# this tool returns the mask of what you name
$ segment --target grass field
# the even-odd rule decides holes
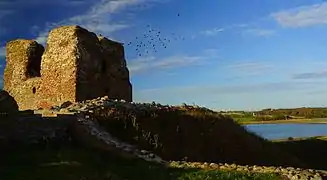
[[[0,175],[0,179],[21,180],[77,180],[119,180],[123,179],[140,180],[227,180],[272,180],[281,179],[277,175],[271,174],[245,173],[229,171],[215,170],[203,170],[191,168],[169,168],[139,160],[129,160],[111,156],[107,153],[102,153],[70,145],[58,147],[23,147],[17,148],[9,153],[3,155],[1,162]]]

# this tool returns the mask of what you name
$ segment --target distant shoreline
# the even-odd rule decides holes
[[[292,139],[291,140],[287,138],[277,139],[273,140],[269,140],[269,141],[274,142],[280,142],[295,141],[300,141],[315,140],[327,140],[327,135],[322,135],[324,136],[320,136],[304,137],[292,137]]]
[[[315,119],[291,119],[289,120],[279,120],[261,121],[235,121],[238,123],[242,125],[257,124],[295,124],[293,123],[302,124],[327,124],[327,120]]]

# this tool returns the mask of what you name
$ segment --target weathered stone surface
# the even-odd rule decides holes
[[[4,72],[4,89],[10,92],[11,89],[17,85],[25,81],[29,78],[36,77],[40,77],[40,70],[41,56],[44,50],[43,46],[39,44],[35,41],[29,40],[20,39],[8,42],[6,46],[6,64],[7,62],[6,68]]]
[[[127,101],[132,101],[132,86],[129,80],[129,73],[124,56],[124,48],[122,44],[117,42],[112,41],[104,37],[98,37],[93,33],[86,30],[78,26],[64,26],[51,30],[48,36],[46,50],[35,41],[18,39],[7,43],[7,62],[4,77],[4,89],[8,91],[17,101],[20,110],[44,108],[49,108],[53,106],[60,105],[66,101],[77,102],[98,97],[107,95],[110,99],[123,99]]]
[[[126,64],[124,49],[123,45],[120,43],[112,41],[102,36],[98,36],[99,41],[102,48],[102,53],[104,58],[101,65],[101,71],[103,74],[101,81],[104,83],[101,83],[105,91],[103,95],[108,95],[114,99],[123,99],[127,101],[132,101],[132,86],[129,80],[129,71]],[[110,81],[106,80],[110,79]]]
[[[32,78],[28,79],[20,84],[17,85],[11,88],[10,94],[14,97],[18,104],[20,110],[36,109],[38,103],[42,102],[41,99],[40,90],[41,80],[43,80],[39,77],[34,77],[36,78]]]
[[[206,162],[193,162],[171,161],[169,164],[170,167],[186,168],[191,167],[191,168],[212,169],[233,170],[246,172],[257,173],[272,173],[280,175],[282,178],[285,177],[285,179],[303,180],[312,179],[321,180],[326,178],[327,174],[323,172],[318,173],[314,172],[310,172],[310,173],[305,169],[297,168],[297,169],[289,167],[289,168],[269,166],[269,167],[253,165],[253,166],[244,165],[230,164],[225,163],[225,164],[220,163],[218,164],[212,163],[208,167]]]
[[[70,101],[75,102],[76,90],[76,83],[77,68],[79,61],[84,56],[79,51],[78,47],[80,43],[79,36],[82,36],[78,26],[64,26],[51,30],[48,36],[46,49],[42,57],[41,70],[41,75],[42,79],[41,86],[41,92],[44,100],[38,105],[39,107],[43,104],[59,105],[66,101]]]
[[[8,92],[4,90],[0,90],[0,115],[7,114],[14,114],[18,112],[18,105],[14,98],[11,96],[10,96]]]

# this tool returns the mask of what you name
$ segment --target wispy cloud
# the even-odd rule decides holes
[[[153,56],[140,59],[136,59],[131,61],[132,62],[128,64],[129,69],[131,72],[131,74],[135,74],[142,73],[155,70],[160,70],[176,68],[180,67],[189,66],[199,65],[203,59],[203,57],[197,56],[186,56],[180,55],[182,56],[175,55],[177,56],[172,56],[163,58],[159,58],[153,57]]]
[[[178,55],[170,56],[162,58],[157,58],[153,56],[146,57],[134,59],[129,61],[128,66],[129,70],[130,70],[132,75],[151,71],[156,70],[160,70],[171,69],[188,66],[193,66],[204,65],[207,61],[208,60],[213,58],[217,58],[216,50],[212,49],[206,49],[202,54],[198,56],[182,55]]]
[[[7,29],[5,25],[2,23],[1,24],[2,20],[3,19],[7,17],[7,16],[13,14],[14,12],[13,10],[3,9],[3,5],[2,7],[0,3],[0,37],[5,34],[7,33]]]
[[[55,0],[57,1],[49,0],[31,0],[27,1],[23,0],[17,0],[13,1],[1,1],[0,4],[1,7],[14,7],[21,6],[19,7],[25,6],[46,5],[44,4],[51,5],[55,5],[72,6],[78,6],[83,5],[87,3],[88,3],[92,2],[88,0],[69,0],[71,1],[63,0]]]
[[[112,14],[119,13],[125,10],[129,7],[137,6],[138,5],[148,3],[159,3],[162,1],[157,0],[103,0],[98,3],[94,4],[86,13],[81,14],[65,19],[59,22],[51,23],[47,23],[45,29],[39,33],[36,39],[38,42],[44,44],[49,30],[56,27],[63,25],[69,25],[74,24],[79,25],[93,32],[107,36],[111,36],[113,32],[114,32],[133,26],[130,24],[124,23],[112,20]]]
[[[256,61],[249,61],[245,62],[236,62],[232,64],[227,65],[226,67],[233,71],[237,74],[241,74],[242,76],[247,75],[255,75],[267,73],[271,72],[273,70],[274,66],[270,64],[262,62]]]
[[[0,19],[4,18],[4,17],[13,13],[15,12],[12,10],[7,10],[1,9],[0,14]]]
[[[222,28],[212,28],[214,29],[209,29],[201,31],[200,33],[206,36],[215,36],[220,33],[224,31],[224,29]]]
[[[143,89],[138,92],[141,93],[148,94],[146,93],[163,94],[167,95],[172,94],[182,94],[187,95],[187,94],[195,96],[201,94],[213,95],[218,94],[231,94],[250,93],[248,94],[255,93],[269,92],[284,91],[292,91],[308,89],[309,90],[315,85],[319,85],[322,83],[312,82],[298,82],[291,81],[287,82],[269,82],[253,84],[221,85],[209,85],[185,86],[161,88]]]
[[[327,4],[326,2],[324,3],[316,4],[309,6],[304,6],[275,13],[271,14],[271,15],[278,23],[284,27],[306,27],[321,24],[326,24],[327,22]]]
[[[271,29],[265,29],[257,28],[255,29],[245,29],[243,32],[243,33],[248,34],[254,35],[255,36],[259,36],[268,37],[276,34],[276,31]]]
[[[73,6],[79,6],[84,5],[90,1],[82,0],[71,0],[70,1],[66,1],[62,4],[64,5]]]
[[[0,47],[0,58],[4,58],[6,55],[6,48],[4,47]]]
[[[292,78],[295,79],[312,79],[327,78],[327,70],[322,71],[318,72],[314,72],[298,73],[293,75]]]

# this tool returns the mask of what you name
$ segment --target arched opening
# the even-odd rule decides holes
[[[37,93],[36,92],[36,88],[34,86],[32,90],[33,94]]]
[[[32,44],[30,48],[29,46],[28,52],[30,53],[28,61],[26,75],[28,78],[39,77],[41,76],[40,72],[41,68],[41,61],[42,55],[44,51],[44,47],[42,45],[35,43],[36,44]]]

